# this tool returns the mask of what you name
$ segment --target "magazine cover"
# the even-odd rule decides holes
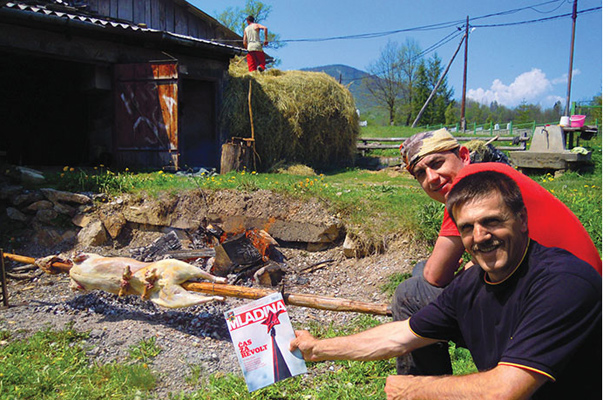
[[[280,293],[275,293],[247,304],[225,312],[225,317],[244,377],[249,391],[254,391],[284,379],[307,372],[306,366],[300,351],[289,352],[289,344],[295,335],[286,310],[286,306]]]

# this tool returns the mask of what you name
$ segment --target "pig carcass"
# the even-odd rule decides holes
[[[148,299],[158,305],[169,308],[175,308],[186,307],[216,300],[225,300],[219,296],[207,296],[185,290],[180,284],[190,280],[204,279],[217,283],[225,283],[227,279],[214,276],[194,266],[182,261],[174,259],[167,259],[149,263],[125,257],[105,257],[90,253],[82,253],[72,258],[72,266],[69,273],[71,280],[71,289],[81,291],[101,290],[121,296],[133,294],[140,295],[144,300]],[[47,262],[53,262],[50,258]]]

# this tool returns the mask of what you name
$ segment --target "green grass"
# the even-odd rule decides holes
[[[85,340],[89,334],[75,331],[70,325],[61,330],[45,330],[37,332],[27,339],[12,340],[7,331],[0,331],[7,342],[0,349],[0,399],[142,399],[149,398],[155,386],[156,378],[144,362],[163,351],[157,347],[154,340],[146,339],[132,348],[131,357],[124,363],[97,364],[86,355]],[[264,399],[357,399],[384,398],[385,377],[395,373],[395,363],[392,359],[369,362],[341,361],[318,363],[307,363],[309,373],[285,380],[249,394],[242,375],[216,373],[206,376],[199,365],[190,365],[191,373],[183,378],[195,390],[190,393],[173,393],[168,398],[185,400]],[[333,337],[358,332],[385,322],[386,318],[363,315],[353,320],[348,327],[326,326],[310,324],[304,328],[321,337]],[[467,350],[455,348],[450,349],[454,363],[454,373],[459,374],[473,372],[473,365]]]
[[[411,273],[405,273],[395,273],[391,275],[387,278],[387,282],[383,284],[380,288],[382,292],[390,296],[392,296],[395,291],[400,284],[401,283],[412,276]],[[411,263],[415,265],[415,260]]]
[[[156,344],[156,337],[153,336],[148,339],[145,339],[136,345],[131,345],[129,351],[131,359],[138,361],[148,361],[157,356],[161,352],[161,348]]]
[[[408,137],[413,135],[416,133],[426,131],[426,129],[421,127],[413,128],[405,126],[369,126],[365,127],[361,127],[361,137],[378,137],[382,138],[397,137]]]
[[[5,339],[8,343],[0,347],[0,399],[134,399],[155,387],[156,379],[144,363],[111,363],[103,365],[91,362],[87,357],[83,342],[89,334],[75,331],[70,325],[63,330],[57,331],[45,330],[34,333],[29,339],[16,340]]]
[[[173,399],[191,400],[266,399],[370,399],[385,398],[384,392],[385,380],[388,375],[395,374],[395,359],[369,362],[343,361],[316,363],[307,363],[308,374],[295,377],[285,380],[249,394],[242,377],[231,374],[216,374],[208,377],[206,384],[197,391],[188,395],[184,394],[175,394]],[[323,327],[318,324],[310,324],[304,328],[308,329],[314,335],[327,338],[354,333],[377,325],[383,322],[378,318],[364,315],[357,318],[347,327],[341,328],[331,325]],[[460,374],[474,372],[474,367],[468,351],[463,349],[455,350],[452,345],[451,350],[455,373]]]

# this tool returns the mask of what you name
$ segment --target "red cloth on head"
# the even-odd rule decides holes
[[[528,220],[529,236],[539,243],[547,247],[558,247],[570,252],[582,260],[592,265],[602,275],[602,262],[598,251],[588,233],[579,220],[569,208],[545,189],[530,178],[504,163],[491,163],[477,163],[466,166],[454,177],[453,184],[457,183],[463,177],[482,171],[494,171],[502,173],[513,179],[519,187],[527,210]],[[459,236],[458,230],[445,209],[445,213],[439,236]]]

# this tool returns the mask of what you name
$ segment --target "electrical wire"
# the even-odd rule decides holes
[[[461,31],[455,31],[446,36],[438,41],[434,44],[418,53],[405,62],[405,63],[413,63],[429,53],[461,36]],[[349,80],[347,83],[363,80],[369,78],[373,76],[379,77],[379,75],[388,75],[393,71],[402,67],[398,65],[396,65],[382,71],[378,71],[375,75],[369,75],[356,78]]]
[[[275,41],[270,41],[270,43],[311,43],[332,41],[339,40],[349,40],[372,39],[401,33],[423,31],[439,30],[450,28],[463,28],[465,24],[465,19],[444,22],[408,28],[386,31],[319,38],[309,38],[283,39]],[[484,19],[513,14],[529,9],[541,13],[547,13],[554,12],[564,4],[567,0],[553,0],[540,3],[534,5],[512,9],[470,18],[470,22]],[[569,13],[543,18],[505,23],[489,24],[469,24],[473,27],[480,28],[498,27],[521,25],[548,21],[561,18],[571,17],[572,13]],[[558,2],[562,2],[552,10],[544,12],[535,8]],[[601,10],[603,7],[595,7],[589,9],[578,11],[578,15]],[[241,40],[217,40],[224,43],[235,42],[241,42]]]
[[[427,31],[453,28],[457,29],[439,40],[435,43],[412,57],[408,62],[414,62],[428,54],[456,39],[461,34],[461,30],[465,28],[465,20],[462,19],[420,26],[389,31],[338,36],[323,38],[315,38],[285,39],[276,41],[276,43],[300,43],[307,42],[311,43],[341,40],[372,39],[406,32]],[[513,14],[530,9],[536,12],[547,14],[558,10],[567,0],[551,0],[542,3],[498,12],[470,18],[470,22],[484,19]],[[571,17],[572,12],[548,17],[521,21],[491,24],[468,24],[473,28],[488,28],[514,26],[545,22],[562,18]],[[544,12],[535,8],[562,1],[558,6],[551,10]],[[579,11],[578,14],[584,14],[601,10],[603,7],[595,7]],[[385,71],[380,71],[381,74],[387,74],[400,66],[396,66]],[[352,79],[350,82],[365,79],[366,77]]]
[[[481,28],[500,27],[511,26],[522,25],[541,22],[545,22],[561,18],[569,17],[573,16],[571,12],[570,13],[549,17],[531,20],[522,21],[506,23],[490,24],[480,24],[482,25],[473,24],[472,27]],[[589,9],[578,11],[578,15],[580,15],[592,12],[599,11],[603,8],[601,7],[595,7]]]
[[[321,42],[339,40],[368,39],[392,35],[400,33],[422,31],[439,30],[449,28],[454,28],[458,25],[461,26],[465,25],[465,19],[450,21],[409,28],[400,29],[389,31],[378,32],[349,35],[337,36],[322,38],[310,38],[284,39],[279,42],[285,43],[316,42]],[[549,13],[555,11],[564,4],[567,0],[552,0],[532,5],[498,12],[470,18],[471,21],[512,14],[529,9],[542,13]],[[536,8],[561,1],[562,2],[555,8],[547,12],[543,12],[536,9]],[[565,15],[556,17],[564,17]]]

